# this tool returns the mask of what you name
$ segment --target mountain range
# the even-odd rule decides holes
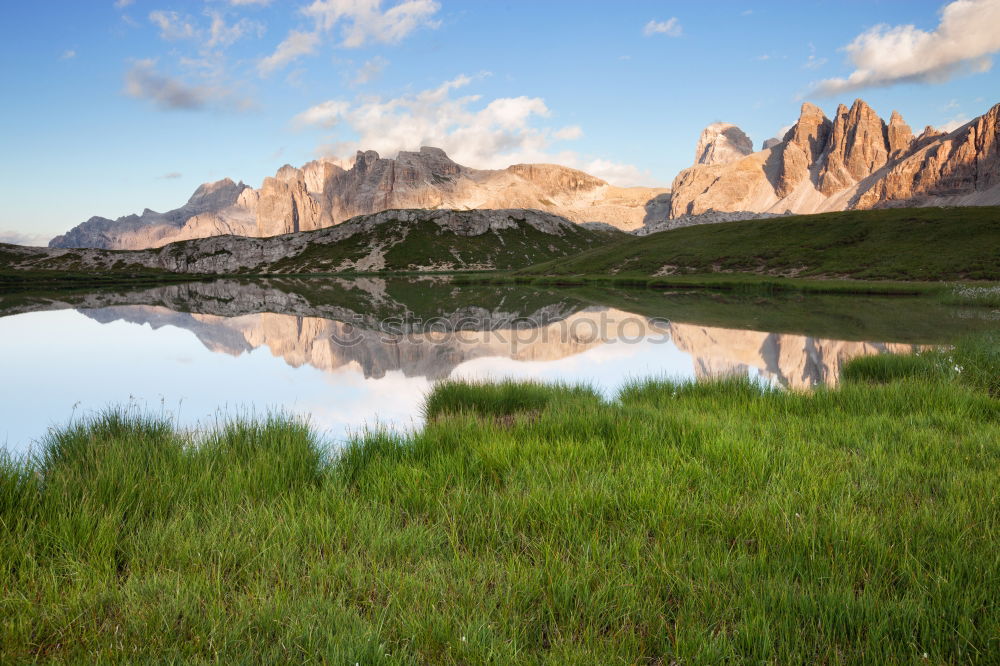
[[[359,152],[348,168],[334,160],[321,159],[296,168],[286,164],[257,189],[228,179],[202,185],[182,207],[164,213],[148,210],[114,220],[95,216],[49,242],[52,248],[147,249],[179,241],[223,235],[266,237],[332,227],[355,217],[395,209],[536,209],[579,223],[600,223],[625,231],[645,233],[689,225],[786,214],[904,206],[1000,205],[1000,106],[948,133],[928,127],[917,137],[896,111],[887,122],[860,98],[849,108],[841,104],[832,120],[813,104],[803,103],[798,121],[780,138],[766,140],[763,150],[753,151],[753,142],[736,125],[715,122],[704,130],[697,143],[694,164],[678,174],[670,188],[618,187],[580,171],[553,164],[517,164],[501,170],[478,170],[455,163],[439,148],[425,147],[387,160],[373,151]]]
[[[636,187],[620,188],[582,172],[562,166],[545,164],[518,164],[502,170],[477,170],[454,163],[440,148],[424,147],[418,152],[400,152],[395,159],[383,159],[375,151],[358,152],[352,165],[346,169],[331,160],[312,161],[299,169],[286,165],[256,189],[228,179],[200,186],[184,206],[162,214],[151,210],[113,220],[95,216],[50,242],[50,247],[72,248],[139,249],[158,247],[172,242],[227,234],[264,237],[331,227],[354,217],[396,209],[534,209],[556,214],[576,223],[602,222],[624,230],[641,228],[645,220],[665,218],[669,209],[668,189]]]

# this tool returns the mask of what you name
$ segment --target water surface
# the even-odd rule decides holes
[[[901,353],[948,342],[965,333],[997,325],[980,311],[949,308],[926,300],[838,296],[756,297],[646,291],[457,286],[441,279],[409,281],[316,279],[244,282],[227,280],[142,289],[122,293],[0,294],[0,362],[5,378],[0,406],[0,446],[21,453],[43,438],[47,430],[113,404],[166,415],[184,428],[205,427],[230,416],[282,411],[304,416],[331,441],[341,441],[364,426],[419,427],[421,401],[435,381],[447,378],[520,378],[590,384],[609,398],[629,379],[656,375],[691,381],[738,374],[795,390],[836,385],[842,364],[860,354]]]

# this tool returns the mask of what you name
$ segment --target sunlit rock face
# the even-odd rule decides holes
[[[678,174],[672,186],[670,219],[712,211],[772,213],[807,213],[892,206],[971,205],[1000,205],[1000,152],[998,142],[1000,103],[982,116],[947,134],[928,128],[917,139],[900,114],[894,111],[886,124],[868,104],[858,98],[850,107],[841,104],[831,120],[814,104],[804,103],[798,120],[778,143],[769,139],[762,150],[737,159],[718,162],[700,160]]]
[[[637,229],[650,214],[659,214],[659,209],[647,210],[647,204],[670,190],[665,188],[617,187],[578,170],[547,164],[517,164],[501,170],[478,170],[455,163],[439,148],[425,147],[415,152],[401,152],[394,158],[384,158],[374,151],[358,152],[350,168],[335,160],[317,160],[298,168],[285,164],[273,177],[266,178],[258,190],[227,179],[200,187],[185,206],[163,214],[150,211],[113,220],[95,216],[49,242],[52,248],[146,249],[177,241],[228,234],[263,237],[327,228],[354,217],[395,209],[535,209],[556,214],[578,223],[602,222],[623,230]]]

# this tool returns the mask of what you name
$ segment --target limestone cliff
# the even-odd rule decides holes
[[[262,237],[327,228],[354,217],[394,209],[534,209],[557,214],[577,223],[602,222],[623,230],[637,229],[654,216],[664,219],[669,208],[661,203],[667,188],[617,187],[580,171],[557,165],[519,164],[500,170],[477,170],[454,163],[441,149],[425,147],[418,152],[400,152],[395,159],[382,158],[375,151],[359,152],[348,170],[331,161],[318,160],[297,168],[286,165],[256,189],[227,180],[201,187],[184,207],[163,214],[150,211],[116,220],[94,217],[51,241],[49,247],[68,248],[140,249],[159,247],[171,242],[227,234]]]
[[[733,124],[717,122],[710,125],[703,130],[696,147],[695,164],[722,164],[734,161],[754,152],[752,141],[740,128]]]
[[[799,119],[778,143],[767,142],[765,149],[733,161],[718,163],[698,163],[678,174],[672,186],[670,219],[709,212],[806,213],[891,206],[962,205],[1000,205],[1000,154],[998,148],[1000,105],[948,134],[928,128],[917,138],[898,112],[894,111],[886,124],[869,105],[859,99],[850,108],[840,105],[832,120],[813,104],[803,103]]]

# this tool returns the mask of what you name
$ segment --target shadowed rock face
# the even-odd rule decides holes
[[[418,152],[400,152],[395,159],[384,159],[375,151],[359,152],[349,169],[329,160],[318,160],[297,168],[286,165],[256,189],[227,180],[202,186],[185,206],[163,214],[152,211],[112,220],[96,216],[51,241],[50,247],[65,248],[146,249],[177,241],[227,234],[262,237],[327,228],[354,217],[394,209],[493,209],[526,208],[547,211],[577,222],[603,222],[625,231],[640,227],[647,214],[646,203],[670,190],[663,188],[620,188],[582,172],[557,165],[515,165],[502,170],[477,170],[454,163],[441,149],[425,147]]]
[[[999,104],[980,117],[948,134],[928,128],[917,138],[898,112],[894,112],[886,124],[866,102],[857,99],[850,108],[840,105],[832,121],[815,105],[804,103],[798,121],[778,143],[768,141],[763,150],[723,164],[698,163],[677,175],[672,188],[670,218],[702,214],[710,211],[772,213],[808,213],[891,206],[970,205],[1000,205]]]
[[[698,141],[695,157],[695,164],[722,164],[734,161],[752,153],[753,145],[749,137],[737,126],[727,123],[713,123],[704,129]]]

